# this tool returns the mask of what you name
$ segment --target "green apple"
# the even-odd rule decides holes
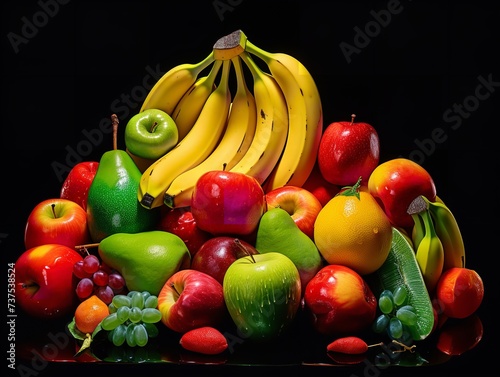
[[[264,341],[274,339],[281,335],[293,322],[300,306],[301,296],[301,285],[299,273],[294,263],[285,255],[275,252],[270,252],[265,254],[259,254],[242,257],[233,262],[226,271],[223,282],[223,291],[227,309],[241,337],[256,341]]]
[[[126,126],[124,136],[126,147],[130,152],[136,156],[148,159],[157,159],[161,157],[176,145],[178,141],[178,129],[176,124],[169,114],[159,109],[147,109],[131,117]]]

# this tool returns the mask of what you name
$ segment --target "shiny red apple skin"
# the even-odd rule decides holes
[[[418,196],[423,195],[433,203],[436,199],[436,188],[433,179],[427,170],[412,160],[405,158],[396,158],[384,162],[378,165],[372,173],[368,181],[368,190],[381,206],[385,212],[393,226],[411,230],[414,224],[412,217],[407,212],[408,206]]]
[[[79,303],[75,291],[77,280],[73,274],[73,265],[78,261],[82,260],[82,256],[76,251],[70,247],[58,244],[45,244],[28,249],[21,254],[17,260],[15,266],[16,272],[15,276],[16,304],[25,312],[34,317],[45,319],[55,319],[71,314]]]
[[[202,230],[198,227],[189,207],[170,208],[166,206],[162,206],[159,223],[158,224],[157,229],[172,233],[180,237],[186,245],[192,257],[193,257],[201,246],[213,236],[209,233]]]
[[[342,188],[329,182],[322,176],[321,172],[317,163],[316,163],[308,178],[302,187],[312,193],[318,199],[322,206],[325,206],[340,190]]]
[[[366,281],[355,271],[345,266],[331,264],[324,267],[308,282],[304,294],[305,307],[309,314],[312,326],[319,334],[326,335],[354,333],[364,330],[372,324],[376,316],[377,300]]]
[[[380,153],[380,143],[378,134],[372,125],[364,122],[354,122],[354,114],[351,121],[334,122],[328,125],[324,131],[319,146],[317,160],[320,171],[325,180],[335,185],[343,186],[354,185],[361,176],[362,182],[366,182],[372,172],[379,163]]]
[[[255,178],[242,173],[216,170],[205,173],[198,180],[193,191],[191,209],[193,216],[199,228],[214,235],[251,235],[257,228],[260,218],[266,209],[265,195],[262,187]]]
[[[56,243],[72,248],[79,245],[90,243],[90,236],[87,224],[87,215],[85,210],[77,203],[68,199],[56,198],[44,200],[36,205],[32,210],[28,217],[25,227],[24,238],[25,248],[28,249],[39,245]]]
[[[158,308],[162,314],[162,323],[170,329],[179,333],[184,333],[188,331],[199,327],[208,326],[216,327],[221,324],[227,313],[223,293],[222,285],[213,277],[203,272],[191,269],[185,269],[176,272],[168,279],[158,294]]]
[[[290,215],[299,229],[313,240],[314,237],[314,225],[316,218],[322,207],[320,200],[310,192],[302,187],[294,186],[283,186],[272,190],[265,195],[267,205],[267,209],[279,207],[287,211]]]
[[[221,284],[223,284],[223,279],[228,268],[235,260],[248,255],[254,255],[259,253],[257,249],[251,244],[243,240],[229,236],[216,236],[207,241],[199,248],[197,253],[193,257],[191,263],[191,268],[195,270],[201,271],[215,278]]]
[[[91,184],[96,174],[99,162],[95,161],[84,161],[78,163],[71,169],[62,185],[60,192],[60,197],[66,199],[71,200],[79,204],[86,210],[88,193]]]

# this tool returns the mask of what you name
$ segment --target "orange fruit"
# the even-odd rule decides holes
[[[360,188],[360,180],[354,186],[343,190],[326,204],[319,213],[315,221],[314,230],[314,240],[320,252],[327,263],[343,265],[349,267],[362,275],[369,274],[376,271],[385,261],[390,251],[392,240],[392,226],[387,216],[376,200],[369,192],[366,187]]]
[[[451,318],[466,318],[475,312],[481,304],[484,296],[484,284],[479,274],[474,270],[461,267],[454,267],[443,272],[438,281],[436,289],[437,300],[443,309],[443,314]]]
[[[109,315],[109,309],[107,305],[100,299],[95,295],[93,295],[81,302],[77,307],[74,315],[75,325],[79,331],[86,334],[87,333],[91,334],[102,320]]]

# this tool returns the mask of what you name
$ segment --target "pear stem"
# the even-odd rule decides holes
[[[112,114],[111,117],[113,129],[113,150],[117,150],[118,149],[117,145],[117,141],[118,127],[119,122],[118,118],[116,114]]]

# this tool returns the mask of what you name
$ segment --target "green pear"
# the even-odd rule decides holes
[[[267,210],[261,217],[257,230],[255,248],[261,253],[276,252],[281,253],[289,257],[298,269],[301,281],[302,291],[304,291],[307,284],[323,266],[323,261],[319,252],[313,240],[303,232],[300,229],[287,211],[279,207],[275,207]]]
[[[105,238],[99,243],[98,252],[101,259],[108,266],[118,271],[124,278],[128,290],[146,291],[157,296],[167,280],[177,271],[189,268],[191,261],[191,256],[189,250],[183,240],[175,234],[159,230],[155,230],[137,233],[115,233]]]
[[[97,243],[109,235],[116,233],[136,233],[155,229],[160,217],[159,209],[147,209],[140,204],[137,198],[137,192],[142,174],[132,158],[127,152],[116,148],[117,121],[115,121],[114,130],[114,142],[115,148],[104,153],[100,160],[98,168],[88,191],[87,208],[87,220],[90,234],[92,241]]]

